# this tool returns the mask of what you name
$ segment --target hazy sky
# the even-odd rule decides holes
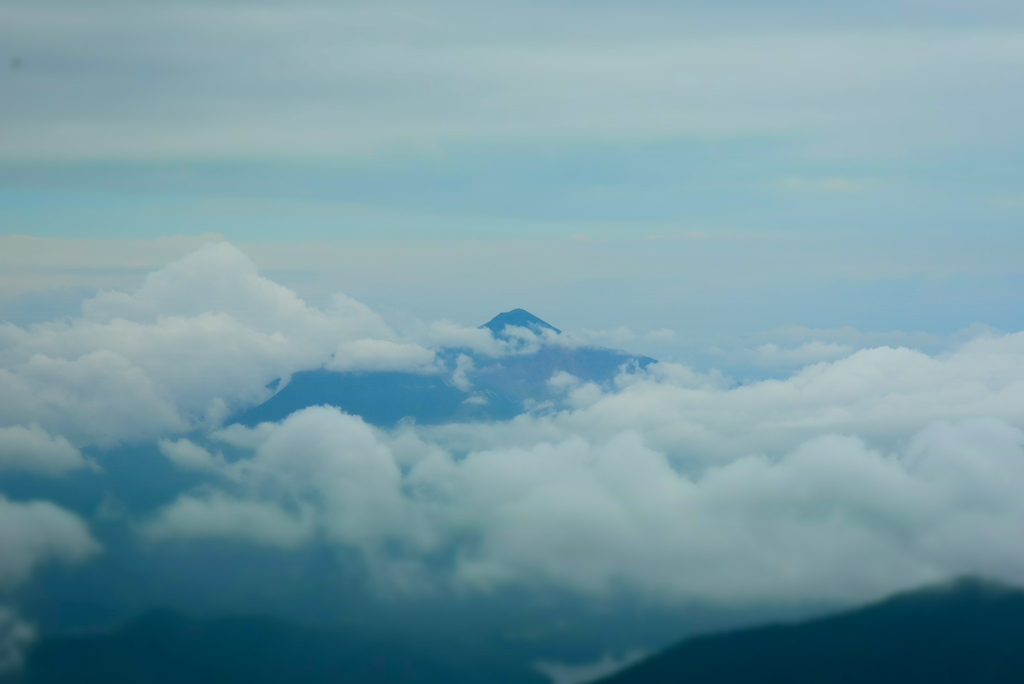
[[[366,3],[107,2],[0,2],[0,204],[1,314],[20,323],[68,313],[95,287],[135,287],[145,272],[185,253],[198,242],[168,237],[221,234],[247,252],[264,271],[319,304],[341,290],[394,317],[444,318],[477,325],[498,311],[521,305],[569,329],[676,330],[675,345],[636,345],[638,351],[711,365],[707,352],[784,326],[947,335],[977,322],[1008,331],[1021,329],[1024,184],[1019,160],[1024,149],[1024,10],[1012,2],[870,2],[842,8],[811,3],[514,2]]]

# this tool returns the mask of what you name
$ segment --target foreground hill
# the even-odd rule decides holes
[[[914,683],[984,684],[1024,682],[1024,591],[974,580],[961,580],[951,585],[902,594],[859,610],[794,625],[778,625],[690,639],[605,680],[601,684],[724,684],[756,682],[760,684],[861,684]]]
[[[999,684],[1024,681],[1024,591],[977,580],[963,580],[944,586],[906,593],[858,610],[796,624],[769,626],[689,639],[607,679],[600,684],[732,684],[755,682],[759,684],[916,684]],[[198,622],[168,611],[155,611],[116,632],[44,638],[30,650],[22,677],[0,680],[22,684],[167,684],[190,681],[199,684],[268,684],[272,682],[374,684],[543,684],[548,681],[531,665],[534,657],[521,650],[489,647],[439,635],[431,640],[399,638],[353,629],[319,629],[300,627],[274,618],[242,617]]]
[[[357,633],[351,630],[302,628],[273,618],[243,617],[198,622],[169,611],[155,611],[117,632],[101,635],[46,638],[31,650],[19,684],[278,684],[286,682],[313,684],[344,682],[350,684],[543,684],[546,680],[527,667],[488,662],[483,671],[468,658],[456,663],[442,660],[396,639]]]

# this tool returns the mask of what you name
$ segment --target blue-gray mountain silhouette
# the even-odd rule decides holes
[[[482,326],[491,330],[495,337],[502,338],[506,337],[505,328],[511,326],[525,328],[539,335],[545,330],[550,330],[557,334],[561,334],[560,330],[520,307],[510,311],[501,313]]]
[[[558,372],[566,372],[582,381],[608,386],[620,371],[641,369],[654,362],[652,358],[594,346],[574,347],[556,344],[541,344],[536,350],[524,350],[496,359],[464,349],[441,349],[437,356],[447,371],[430,374],[405,372],[339,372],[317,369],[296,373],[285,386],[267,401],[235,417],[235,421],[247,425],[280,421],[295,411],[314,405],[336,406],[375,425],[389,428],[404,419],[412,419],[421,424],[436,424],[453,421],[505,420],[548,402],[556,403],[560,396],[548,386],[549,379]],[[560,336],[560,330],[523,309],[516,309],[498,315],[482,327],[490,329],[497,339],[507,339],[506,326],[524,327],[540,335],[545,330]],[[457,386],[452,377],[458,357],[464,355],[473,360],[473,370],[466,375],[472,387],[467,391]]]
[[[605,680],[601,684],[816,684],[1005,684],[1024,681],[1024,591],[975,579],[963,579],[951,584],[902,594],[862,609],[793,625],[777,625],[690,639]]]

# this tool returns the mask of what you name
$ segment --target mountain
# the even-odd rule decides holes
[[[581,382],[591,382],[608,387],[621,369],[641,369],[654,362],[651,358],[595,346],[575,346],[557,343],[560,330],[523,309],[515,309],[496,316],[481,327],[491,330],[495,338],[512,342],[512,352],[496,359],[465,349],[442,349],[436,354],[444,371],[435,373],[387,372],[340,372],[317,369],[295,373],[287,384],[263,404],[246,410],[231,420],[247,425],[280,421],[295,411],[313,405],[333,405],[380,427],[392,427],[402,419],[411,418],[421,424],[436,424],[453,421],[506,420],[546,402],[556,406],[563,395],[547,383],[558,372],[568,373]],[[528,329],[543,339],[541,344],[529,346],[508,335],[508,326]],[[471,367],[463,367],[463,377],[456,383],[455,376],[459,357],[472,359]]]
[[[505,328],[509,326],[525,328],[539,335],[543,335],[545,330],[549,330],[557,334],[562,334],[560,330],[520,307],[510,311],[499,314],[480,327],[490,329],[496,338],[507,339]]]
[[[299,409],[317,405],[332,405],[363,418],[366,422],[389,428],[405,417],[413,417],[420,423],[430,424],[443,422],[458,415],[467,397],[466,393],[447,383],[445,376],[398,372],[336,372],[318,369],[296,373],[284,388],[265,402],[243,413],[233,420],[246,425],[255,425],[261,422],[278,422]]]
[[[902,594],[859,610],[792,625],[777,625],[689,639],[605,680],[600,684],[734,684],[754,682],[761,684],[866,684],[992,684],[1024,681],[1024,591],[973,579],[963,579],[951,584]]]
[[[240,617],[198,622],[168,610],[153,611],[126,627],[110,634],[45,638],[30,651],[20,684],[279,684],[285,682],[312,684],[341,682],[357,684],[543,684],[545,679],[525,666],[516,667],[506,663],[492,663],[482,669],[468,657],[457,663],[439,658],[397,639],[363,634],[351,630],[302,628],[270,617]]]

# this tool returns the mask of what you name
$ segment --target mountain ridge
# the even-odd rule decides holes
[[[761,684],[861,683],[998,684],[1021,681],[1024,671],[1024,590],[968,576],[945,584],[902,593],[857,609],[794,624],[777,624],[689,638],[611,677],[600,680],[600,684],[663,684],[682,682],[689,684],[736,684],[755,681]]]
[[[403,420],[411,419],[421,424],[437,424],[450,421],[507,420],[545,402],[556,406],[563,396],[547,383],[557,373],[566,372],[582,383],[591,382],[608,387],[622,368],[642,369],[657,361],[648,357],[596,346],[573,346],[543,343],[536,347],[495,358],[458,348],[442,348],[437,357],[444,372],[422,373],[399,371],[331,371],[323,368],[300,371],[292,375],[291,380],[262,404],[246,409],[231,420],[246,425],[280,421],[295,411],[314,405],[335,406],[378,427],[391,427]],[[496,339],[510,340],[506,330],[511,326],[528,329],[543,339],[546,334],[562,335],[560,330],[525,310],[517,308],[497,315],[479,328],[490,330]],[[473,361],[458,383],[454,381],[459,359],[464,356]]]
[[[559,335],[562,331],[522,308],[516,308],[506,312],[500,313],[480,327],[490,329],[496,338],[506,338],[505,328],[510,326],[528,329],[541,336],[544,330],[550,330]]]

